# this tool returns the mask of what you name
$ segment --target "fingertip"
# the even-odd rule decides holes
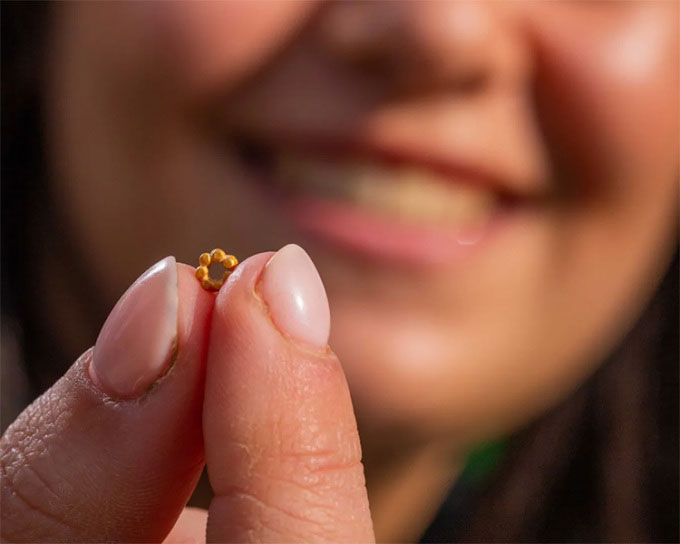
[[[224,317],[228,311],[233,311],[236,304],[233,300],[236,297],[256,296],[256,285],[267,263],[275,253],[270,251],[252,255],[239,264],[236,269],[229,277],[218,293],[215,299],[215,310],[218,316]]]
[[[199,298],[209,301],[215,297],[210,293],[202,288],[194,275],[195,269],[187,264],[178,262],[176,263],[178,282],[178,290],[180,295],[180,299],[194,301]]]
[[[94,347],[93,360],[87,369],[91,379],[107,395],[117,398],[137,398],[167,371],[175,349],[177,337],[178,309],[177,273],[174,257],[166,257],[148,268],[122,295],[110,313],[100,331]]]
[[[215,297],[213,293],[207,291],[201,287],[200,283],[195,277],[194,273],[195,269],[189,265],[177,262],[177,269],[180,318],[187,319],[192,313],[211,311],[215,301]]]
[[[314,263],[304,249],[294,244],[288,244],[279,250],[267,263],[257,284],[258,291],[267,306],[271,319],[283,335],[305,345],[318,350],[323,349],[327,346],[330,330],[330,314],[329,305],[324,285]]]

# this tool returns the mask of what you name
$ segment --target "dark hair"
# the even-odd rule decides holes
[[[425,536],[425,541],[510,542],[600,542],[679,542],[679,380],[678,255],[677,251],[663,281],[638,322],[597,372],[565,401],[512,438],[503,460],[481,485],[461,485],[445,504]]]
[[[33,4],[17,2],[0,4],[1,28],[2,106],[1,131],[2,159],[1,163],[2,187],[1,211],[2,215],[2,315],[21,313],[20,292],[15,287],[23,270],[21,258],[28,243],[28,233],[25,226],[29,213],[29,205],[36,197],[41,188],[40,180],[44,179],[45,160],[43,154],[41,97],[42,87],[46,14],[46,4],[37,2]]]
[[[559,406],[511,438],[503,460],[481,485],[458,484],[423,539],[427,541],[679,541],[679,434],[678,255],[677,251],[662,283],[637,324],[595,374]],[[24,303],[28,293],[22,289],[26,263],[31,261],[26,219],[35,203],[44,201],[45,158],[41,132],[41,93],[48,6],[41,3],[2,3],[2,314],[26,325],[31,319],[30,304]],[[42,379],[33,381],[37,393],[42,388]]]

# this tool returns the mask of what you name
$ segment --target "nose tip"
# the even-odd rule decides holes
[[[506,10],[499,3],[456,0],[431,2],[419,1],[339,2],[331,5],[322,19],[320,33],[324,46],[337,59],[353,68],[406,88],[441,86],[467,91],[479,90],[499,75],[511,71],[514,63],[508,63],[508,32],[504,32]]]

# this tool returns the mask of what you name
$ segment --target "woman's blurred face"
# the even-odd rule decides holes
[[[66,211],[69,233],[87,258],[111,303],[144,266],[169,253],[191,264],[203,250],[221,246],[241,257],[296,241],[309,251],[327,287],[332,311],[332,346],[344,364],[360,422],[368,429],[394,429],[467,441],[512,429],[555,402],[582,381],[640,310],[671,254],[676,235],[678,175],[678,3],[672,2],[288,2],[262,3],[69,3],[57,6],[50,58],[49,133],[56,173],[53,196]]]

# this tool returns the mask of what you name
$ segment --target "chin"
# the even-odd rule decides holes
[[[457,438],[467,433],[466,429],[470,422],[457,417],[456,413],[466,417],[457,407],[458,400],[465,396],[460,394],[461,382],[455,379],[455,365],[451,358],[451,350],[445,329],[437,328],[424,321],[414,321],[405,316],[400,319],[395,316],[380,318],[365,309],[356,312],[340,311],[333,313],[330,345],[342,362],[350,389],[357,418],[362,431],[379,434],[404,433],[404,439],[413,440],[439,438]]]

